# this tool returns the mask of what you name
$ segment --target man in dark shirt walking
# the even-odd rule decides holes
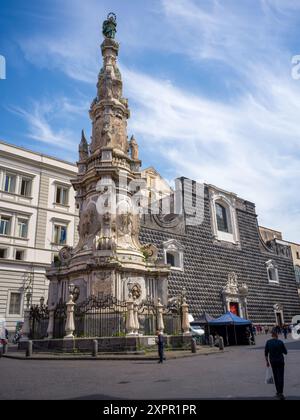
[[[267,363],[267,367],[272,367],[277,394],[277,398],[281,400],[285,399],[283,392],[284,388],[284,370],[285,366],[284,355],[287,355],[287,350],[283,342],[278,339],[278,333],[274,330],[272,334],[272,339],[266,343],[265,351],[265,355]]]
[[[159,362],[157,362],[162,364],[164,360],[164,339],[162,334],[161,331],[158,330],[157,333],[157,337],[156,342],[158,346]]]

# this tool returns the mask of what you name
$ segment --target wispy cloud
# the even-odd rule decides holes
[[[63,120],[65,125],[79,115],[86,111],[87,103],[76,105],[72,104],[65,98],[60,98],[58,101],[57,97],[55,100],[42,102],[32,101],[30,108],[26,110],[20,107],[10,107],[7,109],[25,120],[28,126],[28,131],[25,135],[30,139],[66,150],[73,151],[77,148],[78,133],[66,128],[60,129],[55,128],[58,120]]]

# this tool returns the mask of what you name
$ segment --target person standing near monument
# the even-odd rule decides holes
[[[268,369],[271,365],[272,369],[277,393],[276,397],[281,400],[285,400],[284,393],[284,376],[285,364],[284,355],[288,354],[287,350],[283,342],[278,339],[278,334],[275,329],[272,333],[272,340],[267,341],[265,349],[265,355]]]
[[[158,346],[159,361],[158,363],[162,364],[165,359],[164,356],[164,341],[162,332],[158,330],[157,332],[157,336],[156,343]]]

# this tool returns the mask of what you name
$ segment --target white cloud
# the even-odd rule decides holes
[[[297,217],[297,209],[300,205],[300,200],[296,193],[300,176],[299,158],[300,154],[300,128],[298,122],[300,110],[300,90],[294,89],[293,81],[265,74],[266,79],[264,95],[260,90],[255,94],[241,97],[235,104],[221,104],[203,97],[198,97],[174,87],[167,81],[151,79],[151,77],[125,70],[124,73],[126,85],[130,95],[136,101],[136,109],[131,127],[143,140],[144,148],[150,143],[156,155],[160,154],[164,157],[166,166],[173,169],[173,174],[179,176],[184,175],[196,179],[205,181],[238,193],[244,198],[257,202],[261,222],[279,228],[284,226],[286,236],[295,241],[300,234],[300,227],[295,220],[289,224],[290,217]]]
[[[66,126],[68,121],[72,123],[74,118],[86,111],[86,103],[84,104],[75,105],[71,103],[65,97],[51,101],[45,101],[43,102],[33,101],[29,109],[24,109],[20,107],[11,107],[7,109],[16,114],[25,120],[28,126],[28,132],[24,134],[30,139],[52,146],[71,151],[77,150],[77,142],[79,137],[78,133],[74,132],[70,129],[66,128],[60,129],[56,128],[58,120],[63,120],[63,124]]]

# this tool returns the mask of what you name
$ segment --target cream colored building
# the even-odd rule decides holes
[[[76,207],[74,190],[69,179],[76,177],[78,168],[73,164],[34,152],[0,141],[0,318],[5,318],[9,332],[14,332],[17,321],[22,321],[25,307],[27,300],[32,304],[38,304],[43,297],[47,301],[49,283],[45,276],[45,269],[56,261],[59,250],[64,246],[74,246],[78,239],[77,229],[78,221],[78,211]]]
[[[172,194],[173,190],[165,179],[157,172],[155,168],[150,167],[141,171],[142,179],[146,180],[148,199],[148,201],[153,203],[158,202],[163,199],[168,197]]]
[[[298,285],[299,293],[300,296],[300,244],[298,244],[291,242],[283,240],[283,237],[281,232],[270,229],[264,227],[260,227],[260,233],[262,237],[265,242],[274,241],[281,242],[285,244],[290,246],[292,252],[292,256],[294,264],[295,269],[296,281]]]
[[[294,264],[295,266],[296,280],[298,284],[299,294],[300,296],[300,244],[293,243],[289,242],[289,243],[291,247]]]
[[[259,228],[261,236],[265,243],[273,240],[275,239],[280,240],[284,239],[282,237],[282,233],[278,231],[260,226]]]

